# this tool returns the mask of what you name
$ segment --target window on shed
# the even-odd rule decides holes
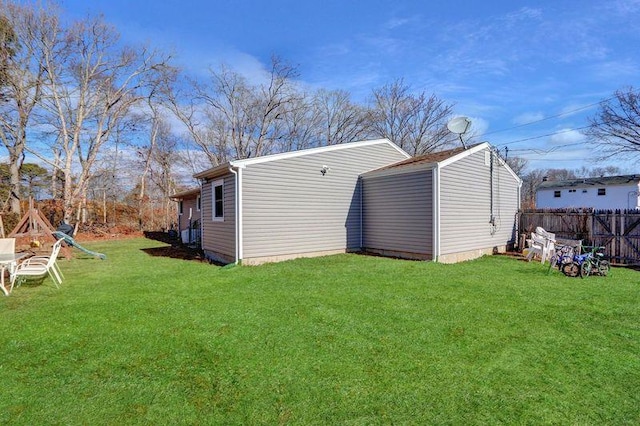
[[[180,200],[178,206],[179,211],[179,215],[182,215],[184,210],[184,205],[182,200]]]
[[[212,183],[212,213],[213,211],[212,220],[215,221],[224,221],[224,180],[217,180]]]
[[[199,195],[197,195],[196,204],[196,210],[199,211],[201,210],[201,196]]]
[[[556,190],[555,192],[554,190],[554,197],[556,198],[560,198],[561,196],[561,192],[560,190]]]
[[[598,188],[597,196],[598,194],[598,196],[602,196],[606,195],[606,188]]]

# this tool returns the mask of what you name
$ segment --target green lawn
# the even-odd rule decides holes
[[[58,291],[48,278],[42,283],[27,283],[0,299],[0,423],[16,425],[135,424],[541,424],[640,424],[640,272],[615,268],[609,277],[567,278],[557,272],[547,276],[547,267],[503,257],[490,257],[455,265],[447,265],[351,255],[342,255],[250,267],[228,268],[150,255],[142,249],[162,246],[151,240],[138,239],[87,245],[108,255],[106,262],[76,254],[75,260],[59,262],[67,278]]]

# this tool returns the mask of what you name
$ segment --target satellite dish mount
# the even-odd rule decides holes
[[[466,150],[467,148],[462,136],[467,133],[469,129],[471,124],[471,120],[467,117],[462,116],[454,118],[447,123],[447,127],[449,131],[458,135],[464,149]]]

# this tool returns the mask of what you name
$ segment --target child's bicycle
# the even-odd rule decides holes
[[[574,256],[574,261],[579,267],[579,274],[582,279],[590,275],[596,275],[607,276],[610,269],[610,262],[604,259],[604,247],[592,246],[584,246],[585,253],[583,254]]]
[[[574,247],[565,245],[557,245],[554,253],[551,255],[548,273],[555,267],[565,275],[571,277],[578,277],[580,270],[580,266],[574,262],[575,254]]]

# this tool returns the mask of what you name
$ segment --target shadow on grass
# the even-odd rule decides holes
[[[166,232],[151,232],[145,231],[144,236],[149,239],[162,242],[170,245],[162,247],[140,249],[150,256],[163,257],[167,257],[184,260],[196,261],[210,263],[200,248],[194,248],[181,244],[179,240]]]

